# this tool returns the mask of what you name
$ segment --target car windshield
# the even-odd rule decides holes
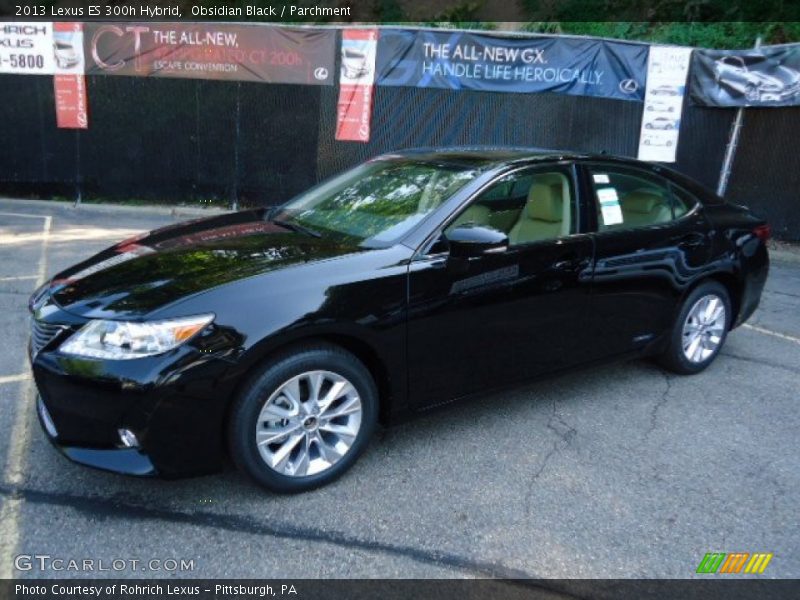
[[[394,243],[406,234],[428,214],[437,208],[458,190],[476,177],[480,167],[422,162],[388,160],[368,162],[306,192],[275,211],[269,218],[325,235],[344,237],[365,247],[384,246]]]

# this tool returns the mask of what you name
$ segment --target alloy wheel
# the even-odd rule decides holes
[[[361,400],[355,387],[345,377],[330,371],[316,370],[302,373],[286,381],[270,396],[261,409],[255,430],[256,442],[261,457],[270,468],[283,475],[295,477],[314,475],[325,471],[341,460],[353,445],[360,429],[363,411]]]
[[[702,363],[717,351],[722,341],[726,325],[726,313],[724,301],[715,294],[708,294],[698,299],[689,311],[683,326],[682,337],[682,346],[685,357],[693,363]]]

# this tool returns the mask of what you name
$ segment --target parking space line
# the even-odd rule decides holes
[[[52,217],[48,215],[34,215],[21,213],[9,212],[0,212],[0,216],[7,216],[24,218],[37,219],[51,219]]]
[[[31,378],[31,375],[28,373],[18,373],[20,374],[4,376],[0,376],[0,385],[4,384],[20,382]]]
[[[15,490],[22,483],[29,438],[32,411],[28,410],[34,404],[34,389],[31,377],[21,380],[20,393],[14,411],[14,419],[10,433],[5,467],[3,473],[4,483]],[[17,493],[12,493],[7,497],[0,510],[0,579],[10,579],[14,577],[13,558],[19,543],[22,497]],[[47,270],[49,237],[52,227],[52,215],[27,215],[16,213],[0,213],[0,215],[8,215],[44,219],[40,254],[36,280],[36,288],[44,283]],[[28,372],[27,357],[22,364],[22,372]]]
[[[18,276],[4,277],[0,277],[0,282],[18,281],[27,280],[34,280],[39,277],[36,275],[29,276]]]
[[[743,324],[742,327],[767,335],[768,335],[798,344],[800,344],[800,338],[774,331],[761,327],[749,324]]]

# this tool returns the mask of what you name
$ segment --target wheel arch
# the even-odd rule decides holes
[[[731,325],[731,330],[737,326],[737,321],[741,308],[741,297],[744,287],[744,283],[734,273],[726,271],[719,271],[707,275],[697,280],[688,287],[684,292],[680,306],[688,295],[692,293],[698,286],[710,281],[714,281],[723,285],[728,293],[732,313],[730,321]]]
[[[385,424],[389,423],[394,401],[399,392],[393,384],[386,361],[372,345],[359,336],[348,333],[330,331],[322,332],[310,331],[281,341],[277,341],[261,348],[244,363],[243,367],[235,376],[237,381],[230,396],[224,426],[227,427],[227,422],[235,399],[253,374],[266,364],[280,356],[291,353],[293,349],[315,344],[332,345],[343,349],[352,354],[363,363],[372,376],[378,390],[379,414],[379,422]]]

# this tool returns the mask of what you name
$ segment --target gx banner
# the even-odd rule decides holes
[[[85,24],[86,74],[98,74],[210,79],[298,84],[334,85],[336,32],[332,29],[293,28],[264,25],[242,25],[207,23],[121,23],[94,22]]]
[[[643,44],[592,39],[541,36],[524,38],[462,32],[386,29],[381,31],[377,61],[377,85],[443,88],[498,92],[549,92],[610,98],[643,102],[646,78],[648,46]]]
[[[696,104],[714,107],[760,107],[800,105],[800,44],[763,47],[748,50],[694,50],[690,79],[690,96]]]

